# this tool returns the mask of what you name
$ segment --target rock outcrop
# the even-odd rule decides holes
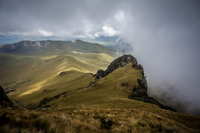
[[[134,97],[140,95],[146,95],[147,97],[147,83],[146,79],[142,65],[137,62],[136,58],[131,55],[124,55],[116,59],[109,65],[105,71],[101,70],[101,69],[97,71],[96,75],[95,75],[97,80],[98,79],[102,78],[106,76],[115,70],[120,67],[123,67],[128,64],[132,62],[132,65],[133,69],[137,69],[141,71],[140,72],[142,76],[142,80],[140,79],[138,79],[138,82],[139,86],[133,88],[134,92],[138,92],[131,95],[134,95]]]
[[[153,98],[148,96],[147,89],[147,83],[146,76],[145,76],[143,68],[141,64],[138,64],[137,60],[131,55],[124,55],[116,59],[109,65],[105,71],[101,70],[98,70],[95,76],[96,81],[97,80],[105,77],[120,67],[124,67],[126,65],[130,63],[132,63],[132,69],[136,69],[140,71],[142,78],[141,77],[137,79],[138,85],[133,86],[132,90],[131,90],[129,95],[128,98],[130,99],[137,100],[150,103],[155,104],[161,107],[162,108],[175,111],[175,110],[165,105],[160,104],[157,100]],[[126,84],[125,83],[120,86],[126,86]],[[129,74],[128,72],[127,74]]]
[[[13,104],[5,93],[3,88],[0,86],[0,108],[13,107]]]
[[[136,58],[135,58],[131,55],[124,55],[116,59],[109,65],[105,71],[101,70],[101,69],[97,71],[96,78],[97,79],[98,79],[102,78],[106,76],[112,72],[116,69],[120,67],[123,67],[127,64],[131,62],[133,63],[134,67],[138,67],[139,69],[139,66],[137,62]]]
[[[134,92],[130,94],[131,99],[133,97],[148,96],[147,91],[147,83],[146,79],[142,65],[137,62],[136,58],[131,55],[124,55],[116,59],[109,65],[105,71],[102,70],[98,70],[96,74],[96,80],[104,77],[108,75],[118,68],[120,67],[124,67],[126,65],[130,63],[132,63],[132,67],[133,69],[137,69],[140,70],[141,76],[142,74],[142,79],[138,79],[138,85],[140,86],[135,86],[132,91]]]

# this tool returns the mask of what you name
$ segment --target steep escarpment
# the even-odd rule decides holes
[[[137,83],[133,88],[133,90],[129,97],[131,98],[133,97],[148,96],[147,91],[147,83],[146,79],[142,65],[137,62],[136,58],[131,55],[124,55],[116,59],[109,65],[105,71],[102,70],[98,70],[95,76],[96,76],[96,80],[105,77],[114,71],[119,68],[121,68],[125,66],[130,63],[131,63],[132,67],[128,68],[130,69],[134,69],[140,73],[137,78]],[[130,75],[134,73],[128,73],[124,71],[123,75],[127,75],[127,79],[129,76]],[[123,83],[122,86],[127,86],[127,84]],[[118,78],[120,78],[119,76]]]
[[[121,77],[125,76],[128,79],[123,79],[121,81],[125,80],[126,82],[125,82],[121,83],[121,88],[129,88],[125,90],[128,92],[128,98],[130,99],[137,100],[150,103],[155,104],[161,107],[162,108],[171,110],[175,111],[175,110],[165,105],[163,105],[153,98],[148,96],[147,89],[147,82],[146,77],[144,73],[144,70],[141,64],[138,64],[136,58],[131,55],[124,55],[116,59],[109,65],[105,71],[102,70],[98,70],[95,76],[96,77],[95,79],[97,80],[103,78],[109,78],[108,75],[112,75],[113,72],[119,70],[117,69],[121,69],[122,73],[115,79],[117,80],[117,78],[121,79]],[[132,73],[126,70],[127,69],[131,69],[139,73]],[[133,83],[136,81],[136,83],[135,84],[127,83],[128,82],[131,82],[132,79]],[[122,68],[129,64],[130,67],[126,68]],[[131,77],[135,74],[135,77],[133,78]],[[116,84],[118,82],[114,83]]]
[[[116,69],[120,67],[122,67],[131,62],[132,62],[135,67],[136,67],[138,63],[137,62],[136,58],[132,57],[134,56],[128,55],[124,55],[116,59],[109,65],[105,71],[101,70],[101,69],[97,71],[96,78],[97,79],[98,79],[102,78],[106,76],[110,73],[112,72]]]

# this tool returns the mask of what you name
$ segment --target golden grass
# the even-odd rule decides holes
[[[143,111],[139,109],[105,109],[91,108],[86,106],[84,107],[69,107],[62,110],[31,111],[27,110],[19,110],[1,109],[0,116],[0,132],[35,132],[47,133],[56,132],[56,133],[65,132],[73,133],[80,132],[126,132],[134,133],[149,132],[166,132],[171,133],[175,132],[192,133],[196,133],[200,131],[199,126],[200,117],[181,114],[171,114],[176,116],[178,118],[182,115],[183,119],[175,119],[146,111]],[[186,119],[192,119],[189,126],[187,123],[189,121]]]
[[[88,85],[83,86],[83,88],[84,89],[78,89],[78,88],[73,90],[71,89],[66,97],[61,98],[53,102],[52,104],[54,104],[54,108],[61,108],[64,106],[79,105],[77,104],[90,105],[98,106],[100,107],[108,105],[109,101],[117,101],[123,98],[122,102],[127,99],[129,102],[128,96],[132,90],[134,86],[138,86],[137,80],[138,78],[142,78],[142,76],[140,73],[140,71],[132,68],[132,62],[124,67],[116,70],[110,74],[108,76],[97,81],[92,85],[88,88],[84,88]],[[72,81],[80,84],[83,82],[79,82],[80,79],[76,79],[76,81]],[[127,84],[127,86],[122,86],[122,82]],[[90,77],[90,81],[94,80],[94,77]],[[65,82],[66,84],[70,84],[69,82]],[[116,105],[109,105],[111,107]],[[59,82],[56,79],[55,82]]]
[[[30,86],[30,88],[27,89],[28,90],[18,95],[18,97],[24,96],[25,95],[31,94],[39,90],[42,88],[42,86],[46,81],[48,81],[48,80],[40,81],[40,82],[38,82]],[[32,88],[32,89],[31,89]]]
[[[40,56],[32,56],[14,55],[4,54],[0,53],[0,83],[7,91],[6,87],[9,90],[16,90],[8,94],[8,95],[11,100],[20,101],[26,102],[26,97],[29,101],[29,96],[32,94],[37,97],[35,93],[45,90],[43,88],[47,90],[58,89],[63,89],[75,88],[70,86],[72,84],[60,86],[60,80],[56,80],[58,85],[56,88],[50,86],[52,80],[56,79],[59,74],[64,71],[77,71],[85,73],[95,73],[99,69],[105,69],[110,62],[114,58],[109,55],[98,53],[92,53],[92,57],[90,53],[86,53],[82,55],[76,54],[73,53],[65,55]],[[77,79],[70,77],[68,77],[75,80]],[[82,82],[81,80],[76,83]],[[83,86],[77,86],[80,87],[85,87]],[[85,83],[88,84],[88,82]]]
[[[0,109],[0,132],[12,133],[17,132],[34,133],[38,132],[42,133],[65,132],[73,133],[80,132],[126,132],[130,133],[151,132],[166,132],[170,133],[175,132],[200,132],[200,117],[196,116],[178,113],[162,109],[155,105],[129,99],[127,98],[133,87],[138,85],[137,80],[142,78],[140,71],[132,68],[132,64],[130,63],[122,68],[119,68],[104,78],[97,81],[89,87],[86,87],[89,83],[94,82],[94,77],[92,73],[83,73],[87,71],[93,72],[97,69],[101,68],[105,69],[107,56],[103,54],[95,54],[92,56],[86,53],[81,56],[77,53],[73,53],[73,57],[66,55],[51,57],[47,57],[40,59],[40,57],[14,56],[0,56],[2,59],[9,58],[9,61],[5,63],[4,60],[0,60],[1,65],[0,69],[6,70],[0,72],[5,76],[5,80],[1,75],[1,83],[8,87],[16,87],[16,91],[9,93],[9,97],[13,100],[22,101],[21,107],[33,107],[37,106],[39,102],[46,98],[53,99],[45,103],[48,106],[41,107],[37,110],[15,109]],[[98,66],[101,61],[103,65]],[[60,97],[55,98],[58,94]],[[107,62],[112,58],[108,58]],[[12,63],[16,63],[12,67]],[[7,66],[9,70],[5,69]],[[10,83],[6,84],[10,80]]]

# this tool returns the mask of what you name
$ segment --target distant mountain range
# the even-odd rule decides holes
[[[85,42],[80,40],[68,41],[58,41],[46,40],[44,41],[23,41],[16,43],[4,45],[3,44],[0,48],[0,53],[16,54],[23,55],[48,55],[57,54],[55,55],[67,54],[73,52],[73,51],[85,53],[105,53],[112,56],[114,55],[114,50],[109,49],[101,45],[92,43]]]

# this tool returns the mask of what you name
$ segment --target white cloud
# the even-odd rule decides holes
[[[106,36],[110,36],[108,37],[114,36],[118,34],[118,31],[114,29],[110,26],[106,25],[105,24],[102,28],[102,31],[100,32],[95,33],[96,38],[97,37],[101,35]]]
[[[48,37],[49,36],[53,36],[53,33],[49,31],[44,31],[46,30],[39,29],[38,31],[42,37],[43,36]]]
[[[73,41],[71,42],[76,44],[76,40],[71,40]]]

